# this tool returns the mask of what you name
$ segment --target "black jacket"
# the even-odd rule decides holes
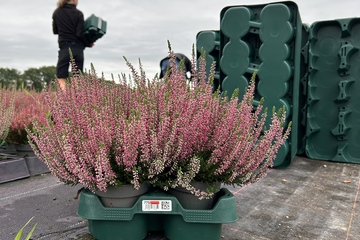
[[[62,7],[60,7],[55,10],[52,17],[53,21],[53,33],[59,35],[58,40],[59,48],[67,43],[74,42],[79,43],[85,47],[89,47],[91,43],[87,40],[83,33],[84,29],[84,17],[82,12],[76,8],[76,5],[72,4],[66,4]]]

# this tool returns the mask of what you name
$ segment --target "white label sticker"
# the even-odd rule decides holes
[[[170,200],[143,200],[142,203],[142,211],[172,211],[172,201]]]

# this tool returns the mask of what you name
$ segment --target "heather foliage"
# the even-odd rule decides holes
[[[35,121],[43,125],[47,123],[46,117],[46,113],[48,109],[45,103],[45,92],[37,92],[33,90],[27,91],[29,90],[22,89],[20,90],[14,91],[15,105],[15,110],[11,122],[10,130],[7,139],[8,142],[14,144],[28,144],[28,140],[27,133],[25,127],[32,129],[32,122]]]
[[[8,134],[12,118],[14,114],[14,93],[13,91],[2,88],[0,88],[0,146],[2,145],[6,138]]]
[[[43,125],[34,120],[34,131],[28,130],[32,145],[38,157],[46,163],[53,174],[65,183],[74,184],[82,184],[92,190],[105,190],[110,185],[132,183],[136,189],[141,181],[166,189],[182,186],[200,198],[212,197],[213,192],[202,192],[191,185],[192,181],[201,181],[211,183],[219,182],[227,184],[244,184],[253,182],[264,176],[276,155],[278,149],[289,136],[290,127],[284,132],[285,112],[281,110],[277,112],[273,111],[271,125],[264,129],[265,120],[267,116],[261,105],[254,109],[252,105],[255,85],[255,74],[241,102],[235,94],[229,99],[217,93],[212,93],[212,84],[213,74],[206,77],[204,56],[197,67],[194,53],[192,63],[192,82],[188,82],[182,70],[182,63],[178,69],[170,49],[170,67],[163,79],[154,78],[150,80],[146,77],[140,62],[140,71],[136,70],[132,64],[125,59],[132,73],[131,80],[122,75],[120,84],[99,79],[94,70],[86,76],[75,74],[76,84],[68,84],[66,91],[55,92],[54,97],[46,96],[50,111],[49,125]]]
[[[127,142],[133,128],[131,124],[134,117],[133,110],[135,91],[125,83],[117,84],[99,79],[94,71],[85,76],[74,74],[74,83],[67,85],[66,91],[58,91],[52,95],[48,93],[45,98],[50,110],[48,120],[48,125],[45,126],[36,121],[33,122],[33,131],[28,130],[31,144],[37,156],[47,164],[51,172],[62,181],[69,184],[82,184],[94,191],[98,189],[105,191],[108,185],[133,183],[138,188],[138,174],[142,169],[135,159],[130,161],[126,156],[131,149],[133,145],[125,146],[121,145],[121,141]]]
[[[237,185],[252,183],[265,176],[275,157],[279,148],[289,136],[290,125],[285,132],[283,128],[286,116],[285,109],[273,110],[270,126],[264,127],[267,117],[267,109],[263,109],[262,102],[255,110],[253,106],[256,73],[253,77],[240,102],[236,91],[230,99],[222,96],[217,92],[212,95],[212,84],[213,74],[206,77],[204,56],[201,56],[198,69],[193,56],[192,82],[191,87],[187,84],[181,71],[177,71],[174,60],[164,80],[159,84],[162,88],[161,94],[154,94],[162,98],[157,101],[160,106],[156,111],[158,118],[154,119],[153,124],[158,123],[157,133],[151,132],[150,136],[155,138],[149,141],[150,145],[157,145],[146,149],[150,159],[156,159],[151,165],[149,179],[152,184],[166,189],[182,186],[200,198],[211,197],[213,191],[202,192],[191,185],[194,180],[213,184],[218,182]]]

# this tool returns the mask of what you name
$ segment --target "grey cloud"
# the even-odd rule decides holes
[[[95,66],[96,70],[108,76],[112,73],[116,75],[125,72],[129,71],[123,59],[124,55],[137,67],[139,57],[150,78],[159,71],[159,61],[167,55],[167,40],[171,41],[174,52],[180,52],[191,58],[191,48],[195,41],[196,35],[199,31],[212,29],[218,31],[220,23],[220,12],[225,6],[266,4],[279,1],[239,0],[185,0],[179,1],[157,0],[145,0],[127,1],[109,0],[105,1],[93,0],[79,0],[78,8],[88,17],[92,13],[103,18],[108,24],[107,32],[105,36],[97,41],[94,47],[85,51],[85,67],[89,68],[92,62]],[[21,71],[31,67],[38,67],[46,65],[55,65],[57,56],[57,38],[52,33],[51,26],[52,22],[51,17],[56,5],[56,1],[42,0],[35,1],[14,0],[2,2],[0,10],[2,36],[0,40],[0,67],[7,67],[16,68]],[[319,0],[303,0],[297,2],[303,23],[311,24],[316,21],[352,17],[357,17],[360,6],[360,2],[352,0],[335,1]]]

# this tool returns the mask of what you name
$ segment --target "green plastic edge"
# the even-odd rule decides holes
[[[209,210],[200,210],[184,209],[175,197],[162,191],[155,191],[149,192],[141,196],[134,205],[132,208],[114,208],[104,207],[97,195],[86,189],[81,191],[78,212],[78,216],[90,220],[102,220],[125,221],[131,221],[135,214],[149,214],[156,215],[160,214],[165,215],[179,215],[183,217],[184,222],[195,223],[216,223],[221,224],[234,222],[238,220],[234,195],[226,188],[222,188],[218,194],[220,196],[213,209]],[[142,211],[142,200],[172,200],[172,212],[166,212]]]

